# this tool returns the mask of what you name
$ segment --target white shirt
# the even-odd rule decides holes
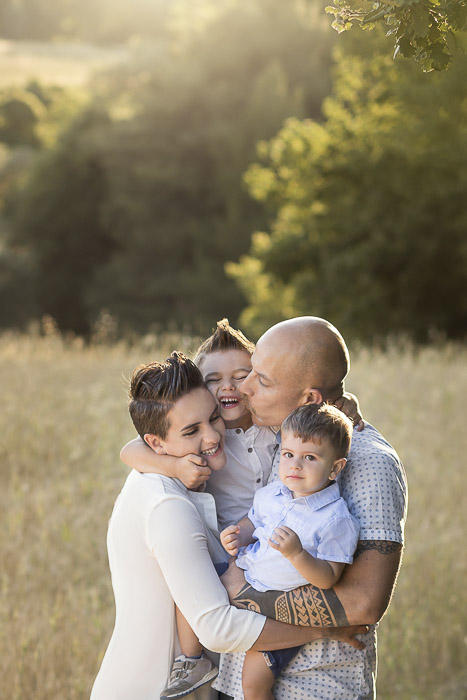
[[[191,494],[179,481],[162,476],[132,471],[116,501],[109,525],[107,542],[116,609],[115,627],[91,695],[92,700],[157,700],[167,683],[177,646],[174,606],[175,602],[203,644],[214,651],[238,651],[248,649],[256,640],[264,626],[265,618],[250,611],[238,610],[229,605],[228,596],[213,567],[210,555],[219,561],[220,544],[214,532],[215,522],[212,497],[208,494]]]
[[[289,488],[278,479],[256,493],[253,506],[247,516],[256,528],[252,535],[257,541],[240,549],[236,563],[239,568],[245,569],[245,578],[257,591],[276,590],[289,591],[307,584],[308,580],[303,577],[287,558],[268,544],[276,527],[284,525],[292,529],[298,536],[304,549],[317,559],[351,564],[358,540],[359,530],[358,521],[350,515],[346,503],[340,496],[338,483],[333,483],[318,492],[305,497],[295,498]]]
[[[247,515],[252,503],[255,492],[267,484],[269,479],[276,440],[275,433],[268,427],[252,425],[246,432],[239,428],[225,430],[225,445],[226,463],[222,470],[212,472],[206,485],[206,490],[213,495],[216,502],[219,522],[219,530],[236,523]]]
[[[387,540],[403,543],[403,532],[407,509],[407,485],[404,469],[395,451],[372,425],[366,424],[363,432],[354,431],[351,450],[346,467],[338,476],[341,494],[345,499],[352,515],[356,517],[361,527],[360,540]],[[365,650],[358,650],[344,643],[328,640],[320,640],[304,645],[278,678],[274,686],[274,697],[279,700],[369,700],[375,697],[376,660],[376,629],[373,625],[367,634],[360,637],[366,645]],[[244,699],[241,684],[241,674],[244,654],[221,654],[220,673],[213,686],[238,700]],[[271,477],[277,479],[278,456],[276,454]]]

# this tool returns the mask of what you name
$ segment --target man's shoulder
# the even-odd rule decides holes
[[[400,465],[400,459],[395,449],[383,436],[375,427],[368,423],[365,423],[365,427],[363,431],[358,431],[354,429],[352,437],[351,448],[348,457],[349,465],[371,455]]]

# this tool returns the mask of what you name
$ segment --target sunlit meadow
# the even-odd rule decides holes
[[[112,630],[114,610],[105,546],[107,519],[128,470],[119,461],[119,447],[134,434],[127,412],[126,381],[136,363],[164,357],[171,349],[193,350],[195,343],[184,337],[147,338],[135,345],[96,343],[86,347],[79,341],[64,341],[50,329],[46,337],[7,334],[0,337],[0,377],[2,392],[0,455],[2,527],[0,531],[1,556],[0,641],[1,697],[10,700],[71,700],[87,698]],[[366,418],[377,426],[397,448],[405,464],[410,484],[410,502],[405,556],[391,610],[381,624],[378,697],[384,699],[466,698],[467,694],[466,647],[467,588],[465,584],[466,557],[462,534],[466,529],[464,475],[467,446],[464,409],[467,392],[467,348],[458,346],[445,346],[417,351],[396,343],[385,352],[355,348],[348,387],[359,396]]]

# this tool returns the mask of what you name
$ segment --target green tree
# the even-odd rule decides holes
[[[38,290],[43,311],[57,317],[59,324],[81,332],[106,308],[119,320],[122,330],[146,331],[152,325],[178,324],[199,332],[208,331],[214,319],[227,314],[234,320],[245,303],[241,293],[224,272],[224,262],[248,251],[251,230],[264,224],[262,208],[249,197],[241,176],[254,158],[256,141],[272,137],[288,115],[320,117],[321,100],[329,88],[330,30],[315,29],[294,3],[285,5],[281,0],[257,0],[251,3],[223,3],[202,30],[180,32],[150,47],[144,46],[133,62],[97,80],[96,106],[103,105],[109,120],[98,123],[83,116],[39,165],[26,188],[18,194],[16,237],[30,247],[37,265]],[[74,280],[72,296],[65,288],[68,275]]]
[[[327,7],[326,11],[336,16],[332,25],[339,33],[357,25],[371,30],[377,24],[384,24],[388,35],[394,38],[394,57],[400,55],[419,62],[424,71],[445,70],[451,63],[459,48],[463,49],[467,46],[465,33],[467,29],[467,2],[462,0],[378,0],[334,0],[334,4]]]
[[[44,154],[37,162],[24,188],[17,193],[15,202],[9,204],[14,210],[12,244],[17,247],[22,245],[30,254],[29,261],[34,288],[34,295],[39,313],[53,315],[62,330],[68,330],[87,335],[91,327],[84,301],[84,291],[94,272],[111,253],[113,244],[101,216],[101,209],[107,193],[106,176],[96,145],[111,123],[105,112],[89,109],[80,115],[70,130],[63,135],[54,151]]]
[[[372,61],[359,50],[340,54],[333,96],[324,101],[325,123],[290,119],[274,139],[259,146],[260,163],[250,167],[246,178],[253,196],[264,204],[271,217],[270,231],[254,234],[250,255],[227,267],[248,298],[249,303],[240,320],[250,333],[259,334],[269,323],[296,314],[316,314],[328,318],[349,335],[368,339],[402,331],[419,341],[426,341],[434,330],[453,338],[464,338],[467,326],[467,250],[465,235],[467,216],[465,205],[467,134],[466,104],[464,87],[467,59],[461,57],[447,74],[422,74],[409,61],[395,63],[372,46]]]

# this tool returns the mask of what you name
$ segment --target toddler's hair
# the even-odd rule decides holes
[[[325,403],[320,406],[316,404],[309,404],[299,407],[290,413],[283,422],[281,428],[281,432],[291,432],[303,441],[314,440],[327,440],[334,449],[337,459],[347,456],[349,452],[353,428],[351,420],[337,408]]]
[[[247,339],[242,332],[231,327],[227,318],[217,321],[216,328],[210,337],[209,337],[199,346],[194,359],[195,364],[199,367],[205,357],[213,352],[229,350],[233,349],[246,351],[250,356],[253,352],[255,348],[254,343]]]
[[[178,399],[195,389],[205,386],[203,378],[199,369],[193,362],[180,352],[174,352],[163,362],[155,362],[140,366],[134,370],[131,380],[129,395],[130,399],[129,410],[133,423],[138,433],[144,439],[145,433],[154,434],[165,440],[170,424],[168,413]]]

